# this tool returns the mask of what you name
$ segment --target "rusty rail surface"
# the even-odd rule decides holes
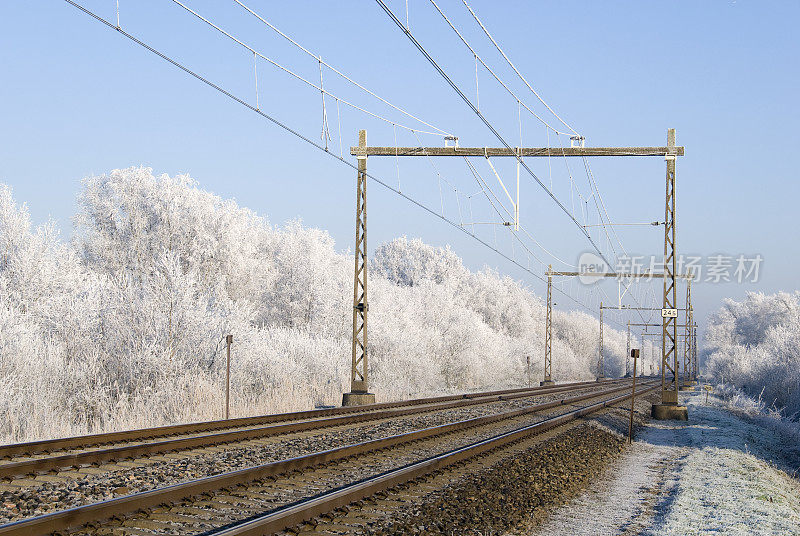
[[[149,508],[171,503],[202,494],[224,489],[258,480],[341,460],[345,458],[449,433],[463,430],[554,408],[573,404],[586,400],[610,395],[629,390],[629,385],[602,391],[589,393],[492,415],[473,418],[346,446],[203,478],[188,482],[125,496],[23,520],[0,526],[0,536],[30,536],[64,532],[89,523],[95,523]],[[574,416],[564,422],[629,398],[629,394],[564,414]],[[524,427],[512,433],[528,430],[545,430],[562,423],[563,415],[535,425]],[[282,513],[286,508],[267,515],[273,524],[273,516],[280,514],[279,519],[289,519],[287,527],[296,524],[295,517],[285,518]],[[491,441],[500,440],[510,434],[502,434],[493,439],[479,442],[469,448]],[[356,494],[364,489],[361,483],[343,489],[357,488]],[[657,384],[639,394],[657,388]],[[535,427],[556,422],[543,428]],[[377,477],[383,483],[384,474]]]
[[[219,431],[207,434],[116,446],[102,449],[56,455],[0,464],[0,478],[57,470],[77,466],[105,463],[120,460],[236,442],[345,424],[352,424],[388,418],[395,418],[418,413],[437,411],[519,398],[550,394],[590,387],[597,382],[581,382],[581,383],[542,388],[502,391],[507,394],[494,394],[487,395],[475,394],[436,398],[434,403],[419,403],[406,407],[340,415],[269,425],[241,430]],[[615,380],[601,385],[612,385],[626,380]],[[448,398],[443,403],[440,398]]]

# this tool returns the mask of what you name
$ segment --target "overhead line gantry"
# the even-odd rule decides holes
[[[582,137],[572,147],[511,147],[497,134],[506,147],[458,147],[456,138],[452,146],[428,147],[366,146],[366,131],[360,131],[358,146],[351,147],[350,154],[358,158],[358,183],[356,261],[354,307],[363,312],[363,316],[354,314],[353,337],[353,356],[351,370],[351,393],[345,393],[354,400],[368,392],[367,374],[366,319],[366,239],[359,240],[358,229],[366,230],[366,191],[364,186],[363,192],[364,204],[361,203],[362,177],[366,179],[366,165],[368,157],[486,157],[513,157],[524,167],[523,159],[527,157],[663,157],[666,162],[666,177],[664,255],[664,270],[663,274],[647,273],[647,277],[663,277],[663,309],[675,309],[677,305],[676,283],[677,269],[675,230],[675,181],[677,157],[685,154],[684,147],[676,145],[675,129],[667,129],[667,146],[629,147],[584,147]],[[662,318],[662,383],[661,404],[653,405],[653,416],[660,418],[685,418],[685,408],[678,409],[678,382],[677,317]],[[551,381],[551,328],[548,320],[545,341],[545,382]],[[579,273],[555,272],[548,269],[548,297],[551,296],[551,279],[553,275],[584,275]],[[551,319],[551,299],[548,299],[547,319]],[[608,277],[620,277],[617,273],[612,272]],[[363,274],[363,283],[359,283],[359,274]],[[363,271],[359,267],[360,260],[364,262]],[[364,292],[359,292],[359,285],[363,285]]]

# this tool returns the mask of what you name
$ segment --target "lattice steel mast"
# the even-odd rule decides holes
[[[358,155],[356,215],[355,252],[352,346],[351,377],[351,392],[343,394],[343,406],[366,404],[375,402],[375,395],[368,392],[368,357],[367,334],[368,301],[367,296],[367,155]],[[366,130],[359,130],[359,148],[366,148]]]
[[[552,265],[549,265],[547,275],[547,297],[546,318],[545,341],[544,370],[544,378],[540,385],[546,385],[553,384],[552,375]]]
[[[669,129],[667,138],[666,177],[664,259],[663,300],[663,310],[677,309],[676,275],[677,269],[676,246],[675,203],[676,145],[675,129]],[[677,406],[679,385],[677,343],[677,318],[673,316],[662,315],[662,362],[661,366],[662,386],[662,405],[653,407],[654,417],[658,411],[666,412],[670,411],[663,406]]]

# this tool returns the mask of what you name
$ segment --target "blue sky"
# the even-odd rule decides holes
[[[674,127],[687,155],[677,163],[678,249],[687,255],[763,255],[761,279],[757,284],[698,284],[692,289],[700,322],[727,297],[741,298],[747,290],[796,290],[798,254],[792,244],[799,185],[792,155],[798,144],[798,41],[795,26],[800,14],[797,2],[494,2],[476,0],[469,2],[518,67],[551,107],[595,146],[663,145],[668,127]],[[37,224],[53,217],[68,238],[81,178],[118,168],[145,164],[158,173],[189,173],[206,189],[250,207],[278,225],[297,216],[308,225],[329,230],[341,250],[353,246],[355,172],[190,77],[62,1],[5,3],[0,10],[0,117],[0,182],[12,185],[17,201],[27,203]],[[388,100],[460,138],[463,146],[494,146],[498,143],[374,2],[269,2],[250,0],[246,3],[310,50]],[[121,27],[251,102],[255,100],[253,57],[168,0],[120,0]],[[542,283],[463,234],[373,183],[369,192],[369,248],[399,235],[418,236],[436,245],[450,244],[472,269],[488,265],[524,281],[541,295]],[[659,158],[637,159],[591,159],[591,168],[612,221],[621,223],[663,220],[664,162]],[[469,223],[467,196],[475,193],[476,184],[463,162],[400,161],[372,158],[369,170],[454,221]],[[262,61],[257,64],[260,108],[319,142],[322,112],[320,94]],[[294,49],[232,1],[186,0],[186,4],[242,38],[260,51],[317,84],[319,63]],[[532,179],[523,175],[521,183],[521,223],[550,253],[571,263],[592,246]],[[410,29],[472,99],[475,95],[475,62],[428,2],[410,0]],[[332,152],[339,152],[339,120],[344,148],[357,142],[357,129],[367,128],[370,145],[417,144],[416,135],[342,106],[327,98]],[[529,165],[571,211],[576,199],[576,217],[583,223],[578,194],[589,196],[588,178],[581,162],[539,159]],[[488,63],[536,112],[547,112],[512,74],[458,0],[443,0],[439,3]],[[481,109],[512,145],[519,145],[518,107],[481,68],[477,77]],[[616,232],[630,254],[662,254],[663,228],[622,226]],[[326,89],[399,123],[411,121],[325,71]],[[528,266],[528,260],[504,228],[476,226],[476,234],[499,248]],[[547,146],[546,129],[528,114],[522,121],[523,145]],[[114,21],[114,0],[85,0],[84,6]],[[605,295],[571,284],[564,289],[593,306]],[[487,202],[472,196],[475,220],[490,214]],[[495,163],[505,181],[515,181],[513,163]],[[598,228],[591,231],[604,253],[615,253]],[[474,165],[485,178],[496,181],[486,163],[477,158]],[[405,19],[405,2],[393,0],[388,4]],[[419,135],[423,144],[442,145],[441,137]],[[613,282],[603,286],[607,296],[617,296]],[[531,246],[545,264],[550,254]],[[541,264],[532,259],[531,270],[542,274]]]

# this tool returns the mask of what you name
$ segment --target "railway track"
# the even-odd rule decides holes
[[[0,479],[24,475],[32,475],[123,460],[128,460],[174,452],[240,442],[343,425],[349,425],[387,419],[396,419],[404,416],[552,394],[583,388],[595,387],[597,382],[580,382],[556,386],[516,389],[374,404],[366,406],[342,407],[244,418],[177,425],[15,444],[0,446]],[[610,385],[616,382],[612,381],[603,384]]]
[[[602,390],[566,397],[551,401],[389,436],[246,468],[23,520],[0,527],[0,536],[15,536],[57,533],[141,535],[148,534],[200,534],[212,531],[221,534],[271,534],[363,498],[509,445],[537,434],[563,426],[581,417],[629,399],[630,386],[626,381],[600,384]],[[657,385],[645,383],[641,392],[654,389]],[[582,387],[572,386],[573,391]]]

